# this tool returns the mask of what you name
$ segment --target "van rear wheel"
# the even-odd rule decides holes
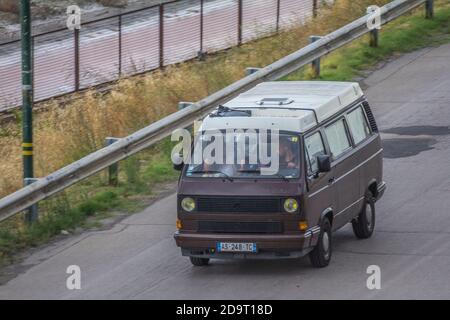
[[[209,260],[208,258],[190,257],[190,262],[191,260],[192,265],[197,266],[205,266],[209,264]]]
[[[319,237],[318,242],[315,248],[309,253],[309,257],[312,265],[317,268],[322,268],[328,266],[331,259],[332,250],[331,231],[331,224],[328,218],[324,218],[321,227],[321,231]]]
[[[352,221],[352,225],[355,236],[360,239],[366,239],[370,237],[373,233],[375,225],[375,207],[374,202],[372,198],[367,198],[365,202],[364,206],[360,213],[356,219]]]

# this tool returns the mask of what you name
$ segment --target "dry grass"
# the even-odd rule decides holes
[[[163,71],[158,71],[119,81],[109,94],[98,94],[93,91],[81,94],[81,99],[74,100],[61,108],[61,99],[46,103],[46,111],[35,115],[34,128],[35,154],[35,176],[43,176],[103,146],[105,136],[125,136],[175,111],[179,101],[196,101],[242,77],[247,66],[264,66],[304,46],[308,41],[308,36],[314,34],[325,34],[362,15],[369,4],[381,5],[389,1],[383,0],[363,0],[357,1],[339,0],[332,9],[324,9],[317,18],[306,25],[283,32],[278,35],[250,43],[209,57],[203,62],[190,62],[168,67]],[[21,133],[19,124],[2,125],[0,132],[0,197],[15,191],[22,186],[21,147]]]

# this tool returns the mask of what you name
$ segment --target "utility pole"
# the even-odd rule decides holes
[[[21,0],[20,10],[21,26],[22,66],[22,128],[23,138],[22,142],[23,158],[23,177],[26,185],[27,184],[26,180],[33,178],[33,135],[32,116],[33,92],[32,82],[33,78],[32,71],[32,49],[31,26],[31,19],[30,0]],[[30,207],[27,219],[29,220],[33,220],[33,209]]]

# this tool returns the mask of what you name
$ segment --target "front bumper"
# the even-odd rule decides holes
[[[303,256],[310,252],[317,243],[320,231],[320,227],[314,227],[303,233],[295,234],[216,234],[183,233],[179,231],[175,233],[174,237],[177,245],[181,247],[183,256],[188,256],[206,258],[231,259],[266,259],[295,258]],[[258,253],[222,253],[216,252],[216,247],[218,242],[240,242],[245,243],[247,242],[256,243]]]

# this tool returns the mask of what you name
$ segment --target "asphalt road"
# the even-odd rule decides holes
[[[385,153],[384,167],[388,190],[377,205],[377,225],[373,237],[366,240],[356,240],[348,226],[334,234],[334,257],[329,267],[322,269],[312,269],[307,259],[270,261],[213,261],[208,267],[192,267],[187,258],[182,257],[172,238],[175,227],[175,194],[167,197],[151,206],[141,213],[131,216],[107,231],[85,233],[42,249],[26,259],[20,267],[22,274],[0,287],[0,298],[45,298],[68,299],[78,298],[161,299],[305,299],[309,298],[380,299],[450,298],[450,129],[450,44],[436,48],[423,50],[409,54],[389,63],[366,79],[368,98],[372,105],[383,134]],[[66,270],[69,265],[78,265],[81,269],[81,290],[66,290]],[[381,290],[369,290],[366,286],[368,265],[378,265],[381,269]]]

